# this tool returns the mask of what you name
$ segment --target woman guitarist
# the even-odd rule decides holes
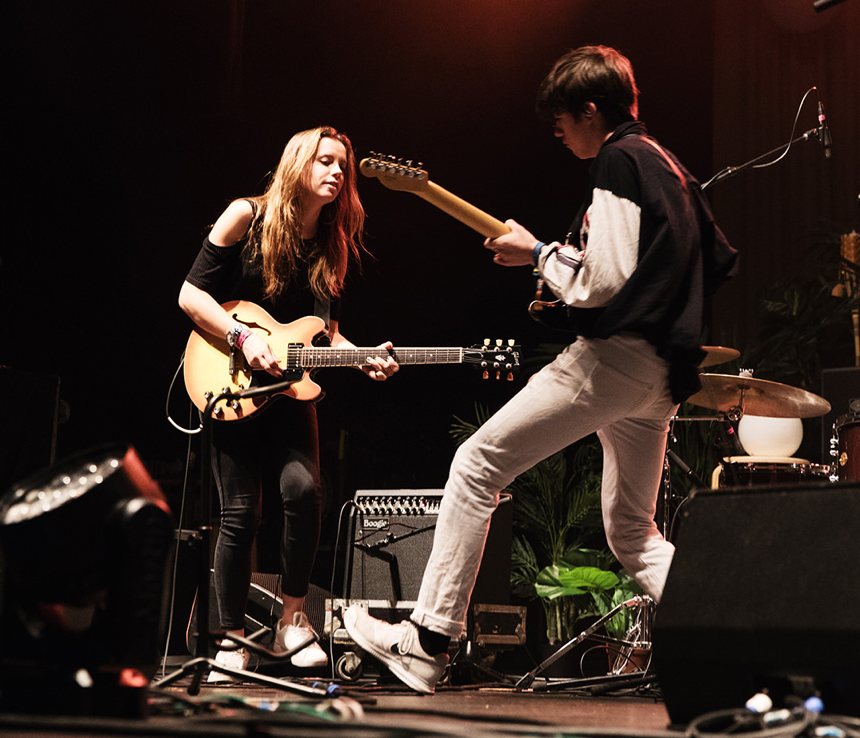
[[[215,222],[180,290],[179,305],[201,330],[222,339],[252,367],[278,377],[282,372],[272,348],[263,337],[237,322],[220,305],[230,300],[244,300],[259,304],[281,323],[316,313],[326,321],[331,346],[353,346],[339,331],[340,299],[350,258],[361,255],[364,212],[357,193],[354,154],[348,137],[332,128],[322,127],[297,133],[286,146],[264,195],[233,201]],[[284,652],[307,640],[311,628],[303,609],[320,536],[321,508],[318,429],[315,404],[290,400],[271,403],[268,409],[238,423],[213,423],[212,464],[221,506],[220,528],[215,551],[214,578],[221,628],[229,634],[244,635],[245,610],[251,575],[253,545],[261,522],[263,495],[278,490],[283,511],[283,533],[280,545],[283,615],[276,632],[274,651]],[[392,344],[385,342],[362,369],[372,380],[385,380],[399,369],[389,354]],[[293,665],[306,668],[326,666],[327,656],[315,642],[290,657]],[[215,656],[218,663],[238,669],[247,668],[248,652],[222,650]],[[229,676],[212,670],[208,681],[229,681]]]

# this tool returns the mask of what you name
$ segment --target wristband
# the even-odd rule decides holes
[[[539,258],[541,253],[542,248],[546,245],[544,242],[538,241],[534,247],[533,252],[533,263],[537,266],[539,262]]]
[[[234,348],[238,339],[242,332],[243,326],[236,324],[229,330],[227,332],[225,337],[228,345],[230,348]]]
[[[246,340],[251,331],[248,327],[237,323],[226,334],[226,338],[229,348],[241,348],[242,343]]]
[[[235,347],[241,350],[245,341],[252,335],[252,331],[248,328],[244,327],[235,342]]]

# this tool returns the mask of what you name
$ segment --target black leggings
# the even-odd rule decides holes
[[[213,431],[212,467],[221,505],[220,526],[215,552],[214,575],[221,629],[238,630],[244,628],[245,610],[250,582],[254,542],[261,524],[264,499],[274,498],[283,512],[283,531],[280,542],[280,567],[283,594],[300,598],[306,595],[320,537],[321,507],[318,430],[315,405],[283,398],[245,421],[216,422]]]

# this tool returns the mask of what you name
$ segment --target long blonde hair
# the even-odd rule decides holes
[[[322,207],[317,235],[318,255],[309,265],[310,286],[316,297],[325,300],[329,295],[336,296],[342,291],[350,257],[358,259],[363,248],[363,228],[365,213],[357,192],[355,159],[351,143],[346,135],[328,126],[298,132],[287,143],[278,166],[264,194],[255,198],[257,210],[250,229],[249,248],[262,254],[265,297],[276,297],[287,287],[296,270],[301,247],[302,205],[309,175],[321,140],[330,136],[344,145],[347,157],[342,188],[335,200]]]

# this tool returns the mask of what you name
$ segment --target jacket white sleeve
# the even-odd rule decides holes
[[[542,248],[538,263],[539,270],[545,282],[559,298],[568,305],[586,308],[604,307],[617,294],[632,274],[638,263],[640,220],[639,206],[606,190],[595,189],[586,215],[587,231],[581,238],[588,241],[586,247],[581,250],[575,246],[563,246],[556,242]]]

